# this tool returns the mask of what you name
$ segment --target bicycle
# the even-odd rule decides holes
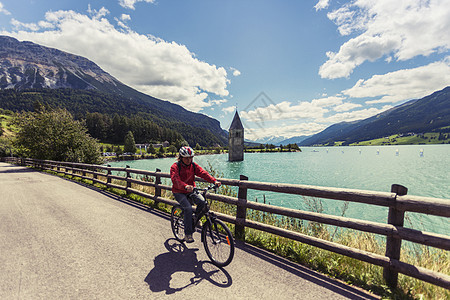
[[[192,205],[193,202],[190,196],[195,193],[198,194],[202,194],[206,202],[203,210],[197,216],[193,215],[193,228],[196,228],[203,216],[205,217],[205,221],[203,225],[200,224],[202,228],[201,233],[201,240],[204,246],[207,255],[215,266],[222,267],[229,265],[233,259],[235,247],[234,241],[231,232],[225,223],[218,219],[218,218],[210,209],[210,204],[207,199],[206,195],[209,190],[213,189],[217,190],[217,186],[213,185],[204,188],[194,188],[194,192],[187,196]],[[171,223],[172,231],[176,239],[180,242],[184,242],[185,235],[184,230],[184,212],[180,205],[176,205],[172,207],[171,216]]]

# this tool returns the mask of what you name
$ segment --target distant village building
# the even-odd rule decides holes
[[[241,121],[237,111],[236,112],[234,117],[229,130],[229,161],[244,161],[244,128]]]
[[[167,141],[162,142],[164,143],[159,143],[153,144],[153,143],[151,144],[152,146],[154,149],[158,149],[162,146],[163,147],[169,147],[170,145],[171,144]],[[135,144],[136,146],[139,150],[140,154],[142,154],[142,150],[143,148],[146,153],[150,145],[149,143],[145,143],[147,144]]]

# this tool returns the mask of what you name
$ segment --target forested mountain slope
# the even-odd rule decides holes
[[[84,118],[86,114],[96,112],[112,116],[116,114],[133,117],[137,114],[144,119],[154,122],[160,126],[177,131],[191,144],[211,145],[215,143],[226,144],[227,138],[218,121],[205,115],[189,111],[178,105],[143,94],[122,83],[104,71],[94,63],[86,58],[43,46],[30,42],[20,42],[12,37],[0,36],[0,87],[2,91],[0,95],[0,108],[16,111],[25,110],[31,110],[36,101],[51,107],[65,107],[78,118]]]

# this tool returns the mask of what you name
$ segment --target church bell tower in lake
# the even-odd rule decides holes
[[[240,119],[238,112],[236,111],[235,115],[229,129],[229,161],[244,161],[244,128]]]

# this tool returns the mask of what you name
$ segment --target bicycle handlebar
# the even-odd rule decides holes
[[[220,187],[216,185],[210,185],[205,188],[200,188],[194,187],[193,192],[196,193],[203,192],[201,191],[205,192],[212,189],[216,190],[218,190],[216,189]]]

